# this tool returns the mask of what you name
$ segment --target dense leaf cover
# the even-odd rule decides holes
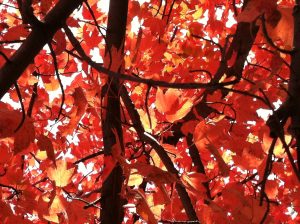
[[[193,223],[300,223],[300,101],[300,12],[299,5],[291,0],[225,0],[128,0],[110,0],[95,0],[32,0],[0,0],[0,95],[2,99],[0,106],[0,223],[111,223]]]

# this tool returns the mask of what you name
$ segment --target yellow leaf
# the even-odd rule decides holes
[[[38,150],[35,154],[35,157],[40,160],[45,160],[47,157],[47,152],[46,151],[42,151]]]
[[[130,177],[129,175],[128,186],[139,186],[143,181],[143,177],[139,174],[135,173],[138,172],[134,169],[132,169],[131,172]]]
[[[277,140],[275,145],[274,150],[273,152],[275,156],[280,158],[284,158],[285,154],[285,150],[281,141]],[[264,134],[263,139],[262,150],[263,148],[264,152],[268,152],[270,146],[273,139],[272,138],[267,135],[269,134]],[[286,142],[290,142],[291,140],[291,135],[285,135],[285,138]]]
[[[157,124],[157,120],[153,111],[154,110],[151,110],[149,111],[150,115],[151,123],[151,127],[150,124],[149,118],[147,114],[144,110],[140,109],[137,109],[138,112],[140,116],[141,120],[142,123],[145,130],[146,131],[151,133],[153,129],[154,130],[156,128]]]
[[[65,213],[65,208],[64,201],[63,197],[56,195],[52,202],[50,207],[49,208],[49,215],[43,215],[43,218],[49,221],[56,223],[60,223],[58,215],[62,213]]]
[[[53,168],[51,167],[47,169],[47,173],[50,180],[55,181],[57,187],[63,187],[67,185],[71,182],[71,178],[73,175],[75,168],[67,169],[67,165],[66,161],[60,160],[55,163],[57,164],[56,168]]]
[[[202,15],[203,13],[203,9],[202,8],[198,8],[194,14],[192,15],[195,20],[199,19]]]
[[[59,84],[58,80],[56,80],[53,76],[52,78],[51,76],[50,81],[49,83],[44,82],[44,86],[47,91],[55,91],[59,89],[60,88],[60,84]]]

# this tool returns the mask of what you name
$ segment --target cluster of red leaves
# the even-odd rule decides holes
[[[155,150],[138,137],[129,115],[122,101],[123,143],[114,129],[116,143],[112,148],[112,154],[104,157],[101,151],[103,147],[101,117],[105,112],[100,99],[101,88],[106,82],[106,76],[93,68],[77,54],[62,28],[54,35],[52,42],[61,81],[56,75],[55,63],[47,46],[40,51],[18,81],[23,107],[31,110],[30,114],[11,106],[21,101],[15,87],[7,93],[8,103],[0,103],[0,219],[5,223],[93,223],[100,216],[99,193],[102,185],[116,164],[120,164],[125,175],[121,193],[128,203],[125,208],[126,223],[132,223],[139,216],[135,223],[156,223],[160,220],[182,221],[188,218],[174,185],[179,184],[187,190],[198,219],[203,223],[260,223],[262,219],[267,223],[300,223],[300,186],[282,144],[277,140],[272,157],[272,165],[266,180],[265,175],[268,153],[272,140],[269,136],[269,131],[258,111],[264,109],[269,111],[275,102],[284,101],[287,96],[290,57],[269,46],[261,30],[257,35],[249,55],[245,60],[241,79],[234,85],[219,89],[173,89],[125,81],[125,85],[145,130],[159,144],[164,148],[178,171],[178,175],[168,172],[166,166]],[[242,12],[241,2],[193,0],[164,1],[160,0],[141,1],[131,0],[129,6],[126,37],[124,47],[124,61],[125,73],[133,76],[171,83],[186,83],[190,82],[207,83],[214,80],[218,83],[234,80],[236,74],[231,74],[229,68],[220,78],[216,77],[224,59],[230,68],[237,62],[239,53],[233,50],[231,57],[223,58],[232,42],[238,23],[249,23],[253,26],[261,26],[260,16],[264,13],[269,37],[281,48],[289,50],[293,46],[292,11],[293,1],[281,0],[279,6],[275,0],[249,0]],[[85,4],[65,22],[71,28],[86,54],[93,59],[104,57],[106,41],[104,37],[107,15],[99,5],[105,1],[87,0],[89,5]],[[23,24],[19,14],[17,1],[8,1],[0,7],[0,38],[1,66],[10,62],[5,59],[11,57],[31,32],[31,28]],[[40,21],[58,1],[54,0],[32,1],[33,11]],[[293,140],[286,130],[285,137],[289,144],[292,155],[296,158]],[[120,53],[113,49],[109,56],[114,60]],[[193,146],[200,157],[197,161],[192,151]],[[120,66],[112,63],[111,70]],[[124,143],[125,151],[121,149]]]

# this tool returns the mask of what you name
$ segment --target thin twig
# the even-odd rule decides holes
[[[149,85],[157,87],[162,87],[180,89],[198,89],[202,88],[211,89],[213,90],[222,88],[222,87],[231,85],[235,84],[239,81],[238,80],[234,80],[226,82],[220,83],[193,83],[195,82],[189,83],[171,83],[163,81],[158,80],[148,79],[138,77],[126,74],[119,73],[111,71],[110,70],[105,68],[100,64],[93,61],[84,51],[79,42],[74,36],[70,29],[69,28],[65,26],[64,28],[67,35],[70,41],[76,50],[79,54],[81,58],[85,61],[92,67],[98,71],[107,75],[113,78],[130,81],[139,83],[143,83]]]
[[[101,151],[99,151],[95,153],[89,155],[80,159],[73,163],[76,165],[80,163],[81,162],[85,162],[85,161],[96,157],[105,153],[104,152],[102,149]]]
[[[278,138],[275,138],[273,139],[268,152],[268,158],[267,156],[266,166],[264,172],[263,178],[260,184],[261,184],[261,189],[260,202],[260,206],[262,206],[263,201],[263,197],[264,199],[266,193],[265,192],[265,188],[267,181],[268,177],[270,174],[272,170],[272,162],[273,164],[272,158],[274,149],[277,139]]]
[[[15,130],[14,132],[17,132],[22,126],[25,120],[26,114],[24,106],[22,99],[22,96],[19,88],[17,83],[16,81],[14,85],[17,93],[17,95],[19,99],[20,104],[22,112],[22,118],[19,124]]]

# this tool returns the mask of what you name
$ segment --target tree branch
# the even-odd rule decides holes
[[[130,117],[133,123],[133,125],[137,133],[140,138],[151,146],[156,151],[160,158],[162,160],[168,171],[178,176],[178,172],[174,166],[170,158],[164,149],[154,137],[147,133],[145,131],[142,124],[138,113],[134,106],[133,102],[131,100],[125,87],[123,85],[120,91],[120,94],[122,99],[126,107]],[[198,220],[197,216],[190,199],[188,194],[185,188],[181,184],[177,183],[176,186],[177,191],[180,197],[186,212],[190,220]]]
[[[46,16],[44,20],[43,26],[39,26],[34,29],[29,35],[21,46],[13,55],[10,59],[10,63],[6,62],[0,71],[0,100],[13,84],[14,84],[34,58],[39,52],[43,47],[46,44],[50,41],[57,30],[61,28],[63,24],[71,13],[82,3],[82,0],[60,0]]]

